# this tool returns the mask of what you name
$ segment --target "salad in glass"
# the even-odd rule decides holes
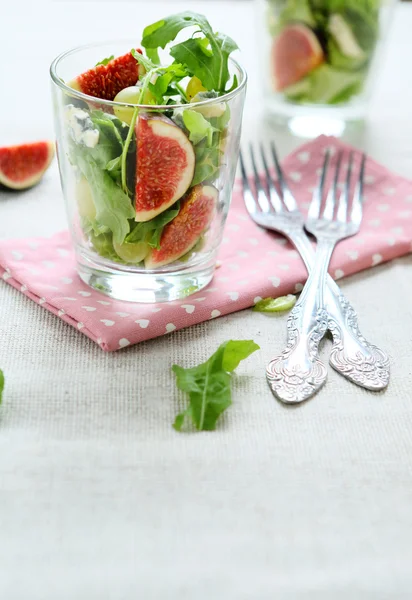
[[[324,106],[337,107],[354,106],[365,94],[369,83],[372,65],[376,63],[376,54],[393,0],[264,0],[264,16],[266,33],[265,62],[269,75],[268,94],[283,102],[297,106]],[[355,116],[356,110],[349,110],[347,116]]]
[[[78,260],[79,273],[83,280],[104,292],[127,300],[150,301],[170,300],[191,293],[210,282],[229,204],[237,161],[246,78],[245,73],[230,56],[237,47],[232,39],[222,33],[215,33],[205,17],[190,11],[165,18],[145,28],[140,47],[134,44],[124,53],[116,52],[116,45],[92,46],[68,52],[56,59],[51,68],[53,82],[60,172]],[[109,46],[114,52],[93,62],[80,74],[72,74],[78,63],[85,63]]]

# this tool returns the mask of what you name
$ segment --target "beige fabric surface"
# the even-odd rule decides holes
[[[331,370],[325,388],[311,401],[295,409],[275,402],[263,377],[266,362],[284,347],[286,318],[244,311],[111,354],[103,353],[93,342],[0,281],[0,365],[6,376],[4,403],[0,411],[0,598],[6,600],[185,600],[404,600],[411,598],[412,580],[412,307],[412,257],[407,257],[342,281],[342,289],[357,309],[363,334],[390,352],[393,374],[388,391],[376,394],[357,388]],[[21,42],[11,33],[17,22],[28,44],[32,44],[34,74],[28,72],[28,85],[36,74],[46,89],[33,98],[34,122],[25,121],[31,137],[51,126],[46,70],[48,60],[59,50],[88,40],[88,25],[99,12],[99,30],[92,39],[111,38],[113,3],[83,3],[81,19],[72,2],[24,10],[10,7],[4,28],[3,55],[14,57],[16,68],[22,65]],[[176,390],[170,364],[192,365],[206,359],[222,341],[232,338],[254,339],[262,348],[240,366],[233,385],[233,404],[215,432],[189,435],[177,434],[170,426],[184,399]],[[378,159],[407,176],[412,162],[410,110],[412,94],[396,67],[410,44],[411,9],[404,7],[396,20],[394,40],[370,114],[370,124],[357,141]],[[65,225],[56,164],[41,186],[21,195],[0,195],[0,236],[48,235]],[[195,5],[234,37],[245,40],[253,16],[251,3],[200,2]],[[259,129],[253,72],[245,120],[245,139],[253,137]],[[145,4],[145,23],[162,16],[172,3]],[[14,133],[14,120],[2,110],[0,114],[3,135]],[[282,153],[299,142],[283,134],[277,134]],[[396,84],[398,103],[396,114],[388,100]],[[251,43],[245,61],[250,66],[256,58]],[[21,117],[19,98],[12,108]],[[132,23],[126,23],[125,37],[132,32]],[[326,359],[329,339],[321,347]]]

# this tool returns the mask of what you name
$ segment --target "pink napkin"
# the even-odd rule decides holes
[[[74,257],[68,232],[61,232],[48,239],[43,238],[0,241],[0,275],[5,281],[97,342],[103,350],[115,350],[195,324],[249,307],[260,298],[271,296],[275,297],[300,291],[306,279],[306,270],[298,254],[284,238],[259,228],[249,218],[244,207],[241,192],[241,185],[237,181],[219,258],[221,266],[217,269],[212,283],[206,288],[183,300],[155,305],[137,304],[114,300],[90,288],[79,279],[75,269]],[[366,167],[364,216],[360,234],[339,244],[333,256],[330,273],[337,279],[411,252],[412,228],[412,182],[392,173],[369,158]],[[292,189],[303,210],[307,209],[323,158],[325,147],[350,149],[336,139],[323,136],[300,148],[286,159],[283,165]]]

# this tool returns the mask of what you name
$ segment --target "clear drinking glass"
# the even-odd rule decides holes
[[[120,43],[105,43],[74,49],[56,57],[51,67],[58,159],[69,224],[76,254],[78,272],[82,280],[92,287],[118,299],[140,302],[159,302],[173,300],[187,296],[206,286],[213,277],[217,253],[230,203],[238,156],[242,116],[246,87],[246,73],[236,61],[230,59],[230,73],[238,79],[238,86],[226,95],[188,104],[163,106],[134,105],[95,98],[76,91],[64,83],[89,69],[105,56],[120,56],[134,48],[135,41]],[[183,119],[200,119],[199,115],[213,125],[206,139],[189,141]]]
[[[267,114],[277,123],[286,124],[293,133],[305,137],[314,137],[322,133],[340,136],[348,123],[362,122],[366,115],[368,102],[379,67],[386,37],[396,0],[258,0],[259,39],[265,102]]]

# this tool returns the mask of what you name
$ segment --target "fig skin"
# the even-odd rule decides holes
[[[150,253],[145,260],[145,265],[147,269],[152,269],[166,265],[177,260],[193,248],[201,236],[209,226],[212,221],[218,197],[218,190],[212,185],[200,185],[193,186],[182,202],[180,211],[173,221],[166,225],[163,231],[160,242],[160,249],[152,249]]]
[[[275,39],[273,43],[272,52],[272,72],[273,86],[276,91],[280,91],[301,80],[304,76],[324,62],[324,53],[321,45],[316,35],[310,28],[303,24],[295,24],[285,27]]]
[[[135,221],[140,222],[148,221],[167,209],[185,194],[193,179],[195,164],[195,155],[193,147],[183,130],[167,117],[153,113],[141,113],[138,118],[136,129],[137,150],[136,155],[136,182],[135,205],[136,212]]]

